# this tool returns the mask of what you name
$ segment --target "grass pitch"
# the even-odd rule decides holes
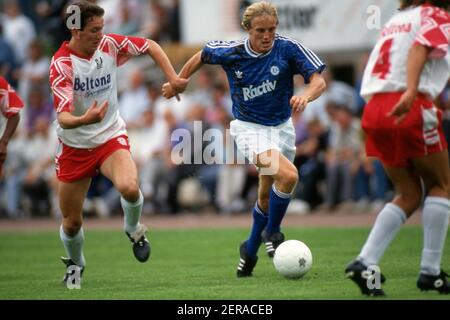
[[[61,284],[64,267],[59,258],[64,252],[57,229],[53,232],[0,232],[0,299],[125,299],[194,300],[198,299],[215,300],[254,300],[297,300],[312,299],[317,300],[340,299],[346,300],[365,299],[353,283],[344,278],[344,267],[359,251],[369,232],[369,228],[284,228],[286,238],[304,241],[311,249],[313,256],[313,267],[305,277],[299,280],[286,279],[277,274],[271,261],[260,246],[259,259],[252,278],[238,279],[235,274],[239,258],[238,249],[240,242],[247,237],[248,230],[239,229],[189,230],[155,230],[150,233],[152,252],[149,262],[142,264],[136,261],[132,253],[131,245],[122,231],[85,231],[85,256],[88,264],[83,277],[82,290],[70,290]],[[422,242],[422,231],[420,227],[403,227],[382,260],[381,269],[388,279],[383,287],[388,295],[386,299],[450,299],[435,292],[421,293],[415,286],[418,273]],[[450,271],[450,238],[447,236],[442,267]]]

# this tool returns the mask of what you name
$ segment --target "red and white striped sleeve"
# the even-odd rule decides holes
[[[55,109],[57,113],[64,112],[69,112],[73,111],[73,71],[71,59],[69,57],[63,56],[58,57],[55,55],[52,60],[50,68],[50,85],[52,90]]]
[[[127,62],[132,56],[137,56],[147,52],[149,47],[147,39],[139,37],[126,36],[114,34],[107,34],[104,38],[100,46],[102,50],[111,54],[111,50],[115,53],[116,57],[116,62],[117,66],[120,66]]]
[[[432,48],[430,55],[431,58],[442,58],[446,56],[450,42],[450,15],[445,10],[427,5],[423,5],[421,13],[421,27],[415,39],[415,44],[417,44]]]
[[[12,87],[4,78],[0,76],[0,108],[2,113],[6,118],[10,118],[19,113],[22,108],[23,108],[24,104],[22,100],[15,91]]]

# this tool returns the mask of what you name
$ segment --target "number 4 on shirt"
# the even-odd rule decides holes
[[[389,39],[384,42],[381,47],[379,52],[379,56],[375,65],[372,71],[372,74],[376,76],[380,79],[386,79],[386,77],[390,70],[391,65],[390,60],[390,53],[393,41],[393,39]]]

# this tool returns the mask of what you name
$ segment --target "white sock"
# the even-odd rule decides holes
[[[407,217],[404,211],[398,206],[392,203],[387,203],[378,216],[366,242],[361,251],[357,259],[367,265],[378,265],[379,261],[387,248],[398,232],[402,224],[406,221]]]
[[[450,202],[448,199],[440,197],[427,197],[425,200],[422,217],[424,237],[424,241],[420,269],[422,273],[430,275],[440,275],[440,267],[442,255],[448,227],[450,212]]]
[[[60,238],[62,241],[66,252],[68,257],[75,263],[80,266],[85,266],[85,260],[84,255],[82,250],[84,239],[84,232],[82,227],[74,237],[69,236],[63,231],[63,227],[61,224],[60,231]]]
[[[133,233],[136,229],[138,225],[140,218],[143,206],[143,201],[144,199],[141,191],[139,191],[140,195],[138,200],[133,203],[129,202],[122,197],[120,198],[121,203],[124,213],[124,230],[129,233]]]

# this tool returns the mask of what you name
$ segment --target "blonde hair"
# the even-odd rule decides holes
[[[247,30],[251,28],[251,23],[253,19],[259,16],[266,15],[266,14],[272,16],[276,19],[277,24],[278,26],[278,16],[276,7],[270,3],[265,1],[260,1],[262,2],[257,2],[247,7],[243,15],[243,18],[241,24],[244,29]]]

